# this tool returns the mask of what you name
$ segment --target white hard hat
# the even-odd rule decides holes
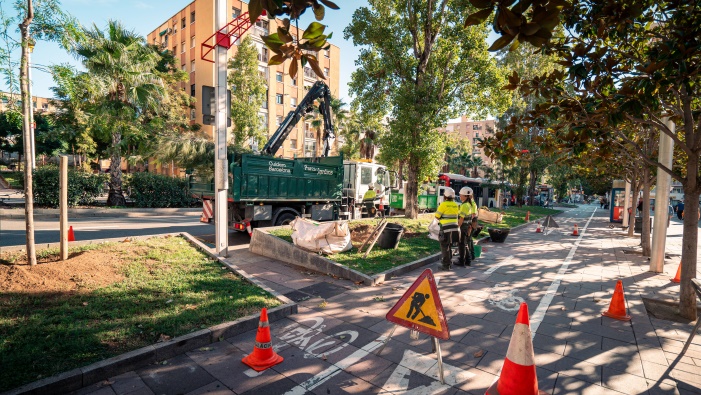
[[[374,189],[375,185],[374,187],[374,183],[370,183],[369,185],[368,183],[368,188],[370,189]]]
[[[444,190],[444,197],[450,198],[454,198],[455,196],[455,192],[452,188],[448,187],[447,186]]]
[[[463,187],[460,191],[460,195],[467,196],[472,196],[473,194],[473,192],[472,188],[468,187]]]

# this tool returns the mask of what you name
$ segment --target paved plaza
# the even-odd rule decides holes
[[[675,299],[680,286],[669,281],[677,269],[681,247],[681,222],[673,221],[669,229],[668,258],[663,275],[648,272],[649,260],[633,252],[640,238],[625,238],[619,228],[609,228],[608,213],[592,205],[584,205],[555,217],[560,227],[538,235],[534,223],[511,233],[504,244],[483,243],[484,251],[473,267],[444,272],[434,270],[450,330],[451,340],[441,341],[446,385],[438,382],[436,357],[429,337],[422,334],[415,340],[406,329],[399,326],[379,354],[380,349],[394,325],[383,318],[425,267],[372,288],[300,269],[249,253],[245,248],[234,249],[230,261],[274,289],[299,303],[299,313],[270,324],[274,347],[285,361],[258,374],[240,362],[253,348],[256,329],[142,369],[114,377],[81,390],[74,394],[361,394],[483,394],[499,375],[521,300],[529,305],[539,387],[550,394],[701,394],[701,336],[697,337],[684,356],[679,355],[693,325],[660,320],[647,314],[642,298]],[[608,307],[616,282],[623,280],[630,322],[617,321],[600,316]],[[578,224],[581,236],[571,236],[574,223]]]

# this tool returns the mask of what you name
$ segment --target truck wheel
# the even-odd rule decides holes
[[[276,220],[275,226],[289,225],[296,217],[295,215],[289,212],[286,212],[279,215]]]

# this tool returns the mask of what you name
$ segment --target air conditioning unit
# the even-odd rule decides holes
[[[174,31],[173,30],[172,28],[168,28],[166,32],[166,34],[170,34]]]

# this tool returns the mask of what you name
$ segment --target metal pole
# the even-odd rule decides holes
[[[61,260],[64,261],[68,259],[68,212],[67,210],[68,206],[67,202],[68,192],[68,160],[67,156],[61,156],[60,159],[60,231],[60,250]]]
[[[29,104],[30,110],[29,114],[30,128],[30,141],[31,157],[29,163],[32,171],[36,168],[35,137],[34,113],[34,109],[32,95],[31,59],[31,55],[33,51],[31,45],[27,53],[27,61],[28,65],[27,70],[28,88]]]
[[[436,350],[437,354],[438,368],[439,377],[441,384],[445,384],[444,376],[444,372],[442,358],[442,354],[440,346],[438,339],[434,337],[434,346]]]
[[[630,196],[631,194],[631,186],[630,182],[626,181],[625,192],[624,198],[625,200],[622,226],[625,227],[629,225],[629,208],[631,208]]]
[[[669,191],[671,183],[671,176],[667,173],[658,168],[655,198],[655,209],[652,233],[652,247],[649,271],[659,273],[663,272],[668,219]],[[661,131],[660,136],[658,162],[668,168],[672,168],[674,142],[671,137]],[[674,133],[675,131],[675,124],[668,118],[664,118],[666,126]]]
[[[215,160],[215,186],[216,190],[215,205],[215,225],[216,251],[217,255],[224,257],[228,256],[228,234],[227,205],[228,201],[227,192],[228,188],[227,133],[226,127],[227,123],[226,95],[227,89],[227,48],[216,44],[216,109],[215,123],[216,127],[214,136],[216,153]],[[226,25],[227,11],[227,0],[216,0],[215,20],[216,18],[215,29],[218,31]],[[214,38],[218,43],[219,37]]]

